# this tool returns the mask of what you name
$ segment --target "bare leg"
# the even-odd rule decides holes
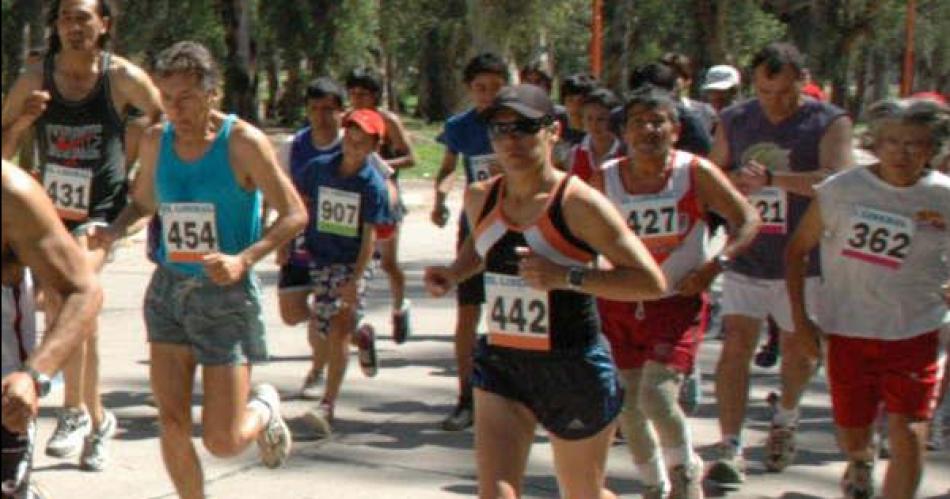
[[[579,499],[599,497],[609,497],[610,492],[604,490],[607,454],[616,429],[616,423],[612,423],[593,436],[579,440],[565,440],[551,434],[550,437],[554,455],[554,459],[561,496],[566,499]]]
[[[405,275],[399,264],[398,257],[398,246],[400,231],[400,224],[396,224],[394,230],[392,237],[377,243],[381,258],[380,264],[383,271],[388,275],[391,293],[393,311],[400,310],[403,304],[405,293]]]
[[[349,307],[338,312],[331,320],[327,352],[328,365],[327,382],[323,400],[334,404],[339,395],[349,359],[350,344],[356,323],[355,315]]]
[[[162,454],[165,466],[179,496],[184,499],[204,499],[203,472],[191,438],[193,422],[191,412],[192,394],[196,362],[189,348],[177,345],[153,343],[150,348],[150,379],[159,413],[160,439]]]
[[[248,408],[247,404],[250,387],[251,366],[243,365],[202,366],[204,402],[202,414],[203,440],[205,446],[215,457],[231,457],[241,452],[255,440],[267,421],[268,415],[259,410]]]
[[[725,333],[724,343],[717,366],[716,375],[716,387],[721,435],[740,435],[744,420],[748,398],[750,363],[757,345],[761,321],[753,318],[735,315],[723,316],[723,326]]]
[[[533,414],[522,404],[482,390],[474,389],[475,413],[475,447],[478,470],[479,499],[497,499],[502,492],[497,485],[503,481],[513,489],[514,497],[520,496],[523,476],[527,463],[536,424]]]
[[[927,429],[927,422],[914,420],[905,415],[893,414],[888,414],[888,425],[891,457],[887,469],[883,486],[883,496],[890,499],[914,498],[921,480],[924,466],[924,460]]]
[[[460,393],[464,398],[471,394],[471,385],[470,381],[473,368],[473,353],[477,335],[477,329],[481,312],[481,305],[459,305],[457,311],[457,321],[455,335],[455,353],[458,370]]]

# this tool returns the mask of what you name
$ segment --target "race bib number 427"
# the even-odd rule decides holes
[[[43,179],[44,187],[59,215],[63,220],[82,221],[88,218],[92,179],[92,170],[66,167],[53,164],[49,164],[46,168]]]
[[[218,251],[218,237],[214,205],[209,203],[166,203],[161,205],[160,212],[162,223],[163,240],[169,261],[176,262],[196,262],[201,260],[204,255]]]
[[[550,312],[547,292],[535,290],[526,285],[521,277],[487,272],[483,275],[486,293],[486,320],[489,332],[489,344],[525,350],[549,351],[551,347],[550,340],[549,320]]]
[[[892,269],[899,269],[908,254],[915,230],[914,220],[909,217],[867,207],[857,207],[851,217],[848,224],[848,238],[842,251],[843,256],[864,261],[871,264]]]

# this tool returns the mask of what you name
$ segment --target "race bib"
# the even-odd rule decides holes
[[[529,288],[521,277],[487,272],[483,275],[487,301],[486,320],[488,327],[490,344],[523,350],[550,351],[549,310],[548,293]]]
[[[161,205],[160,213],[162,224],[163,239],[168,260],[172,262],[199,262],[206,253],[218,252],[218,237],[214,205],[209,203],[165,203]]]
[[[651,252],[662,252],[674,247],[679,243],[679,237],[681,233],[680,218],[677,207],[677,199],[670,197],[658,197],[656,198],[640,199],[635,202],[625,203],[623,207],[628,226],[637,234]]]
[[[755,207],[759,214],[761,221],[760,232],[767,234],[787,234],[787,210],[788,206],[787,197],[785,191],[781,189],[772,187],[764,187],[759,191],[749,196],[748,201]]]
[[[46,168],[44,176],[44,187],[59,215],[63,220],[82,221],[88,218],[92,179],[92,170],[66,167],[49,163]]]
[[[496,158],[495,154],[484,154],[486,155],[471,156],[469,159],[472,171],[473,179],[475,181],[481,181],[489,179],[493,176],[492,170],[495,168]]]
[[[320,187],[318,192],[319,202],[317,217],[317,231],[345,237],[358,237],[359,233],[360,207],[361,199],[359,193],[344,191],[328,187]]]
[[[872,264],[892,269],[899,269],[908,254],[915,230],[915,226],[912,218],[866,207],[857,207],[850,219],[848,225],[849,234],[842,253],[846,257],[858,259]]]

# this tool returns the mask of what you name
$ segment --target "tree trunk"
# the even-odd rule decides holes
[[[250,16],[251,0],[219,0],[219,10],[225,31],[225,44],[227,48],[226,64],[224,69],[225,83],[225,92],[223,108],[240,116],[251,123],[258,123],[257,92],[258,81],[256,72],[255,49],[251,35]]]
[[[627,82],[633,59],[634,21],[634,0],[621,0],[617,2],[607,2],[605,6],[605,18],[609,20],[605,35],[603,72],[600,79],[610,88],[623,92],[627,91]]]
[[[4,29],[2,35],[2,52],[4,71],[2,77],[2,85],[4,92],[8,91],[20,73],[32,49],[38,49],[44,47],[44,22],[43,17],[44,1],[36,0],[15,0],[10,8],[10,20],[4,20]]]
[[[334,47],[334,41],[337,31],[336,17],[342,2],[331,0],[309,0],[311,15],[316,32],[312,34],[313,46],[308,55],[309,66],[312,76],[316,77],[328,75],[330,70],[330,64]]]

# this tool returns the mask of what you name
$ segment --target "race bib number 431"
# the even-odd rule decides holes
[[[486,296],[486,320],[489,332],[489,344],[524,350],[550,351],[549,311],[548,292],[535,290],[526,285],[521,277],[502,274],[485,272],[484,277]]]
[[[892,269],[899,269],[908,254],[915,230],[914,221],[909,217],[865,207],[857,207],[850,219],[848,225],[848,238],[842,251],[843,256],[864,261],[876,265]]]
[[[66,167],[49,163],[46,168],[43,179],[44,187],[55,207],[60,217],[65,220],[76,221],[82,221],[88,218],[92,179],[92,170]]]
[[[767,234],[787,234],[787,197],[784,190],[772,187],[766,187],[755,193],[749,196],[748,200],[759,213],[761,221],[760,232]]]
[[[360,207],[360,194],[327,187],[320,187],[318,192],[319,202],[317,214],[317,231],[347,237],[357,237],[359,233]]]
[[[162,224],[163,239],[169,261],[176,262],[196,262],[201,260],[204,255],[218,251],[218,235],[217,231],[214,205],[209,203],[166,203],[161,206],[160,213]]]

